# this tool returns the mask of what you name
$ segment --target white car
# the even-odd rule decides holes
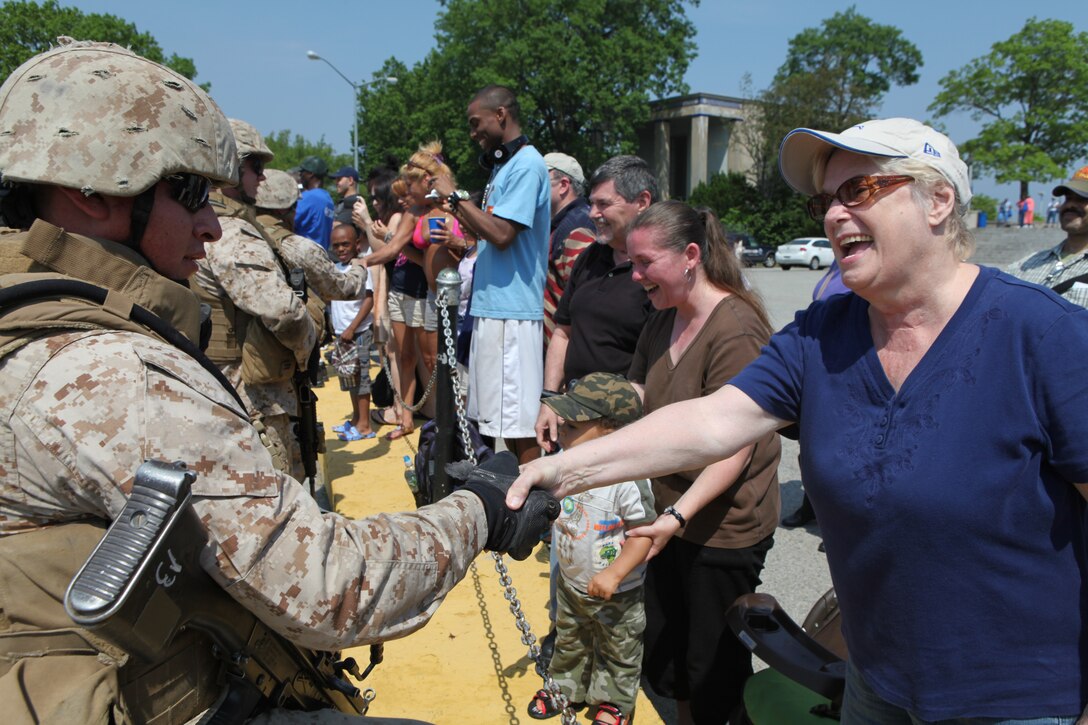
[[[828,239],[821,237],[805,237],[792,240],[779,246],[775,252],[775,261],[784,270],[789,270],[791,266],[806,266],[813,270],[818,270],[823,267],[830,266],[834,260],[834,254]]]

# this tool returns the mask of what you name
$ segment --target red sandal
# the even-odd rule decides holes
[[[607,702],[599,704],[592,725],[631,725],[633,722],[633,717],[624,716],[617,706]],[[604,717],[609,719],[602,719]]]
[[[535,719],[547,719],[555,716],[561,714],[562,710],[545,689],[539,689],[530,702],[528,708],[528,714]],[[570,706],[573,712],[579,712],[587,706],[583,701],[578,703],[571,703]]]
[[[560,714],[561,710],[557,703],[554,702],[550,694],[545,689],[540,689],[533,697],[528,706],[527,711],[530,717],[540,720],[554,717]]]

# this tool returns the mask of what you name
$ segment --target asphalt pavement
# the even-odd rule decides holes
[[[779,527],[775,534],[775,543],[768,556],[759,590],[774,595],[787,612],[800,623],[816,601],[831,585],[825,555],[817,550],[820,541],[818,524],[812,524],[795,530]],[[779,268],[754,267],[746,270],[750,283],[762,296],[773,324],[777,330],[793,320],[796,312],[808,306],[812,291],[824,272],[799,267],[784,271]],[[783,516],[793,512],[801,503],[802,487],[798,460],[799,446],[795,441],[782,438],[782,456],[779,469]]]

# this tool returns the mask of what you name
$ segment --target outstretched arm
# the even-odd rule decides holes
[[[678,471],[701,468],[733,456],[746,446],[788,423],[767,413],[742,391],[727,384],[711,395],[666,406],[637,422],[605,436],[554,456],[539,459],[526,465],[508,493],[507,504],[513,508],[520,508],[531,487],[543,488],[560,498],[583,490],[628,480],[661,476]]]
[[[713,500],[724,493],[735,484],[746,466],[750,462],[754,447],[747,446],[731,457],[706,467],[689,488],[673,506],[687,522]],[[627,533],[631,537],[645,537],[653,543],[648,549],[649,558],[655,557],[681,528],[679,520],[670,514],[662,514],[651,524],[632,529]]]

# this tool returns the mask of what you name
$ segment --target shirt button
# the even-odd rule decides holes
[[[887,425],[888,421],[888,416],[883,416],[880,421],[880,425]]]
[[[884,441],[884,436],[881,434],[876,437],[876,443],[881,445]]]

